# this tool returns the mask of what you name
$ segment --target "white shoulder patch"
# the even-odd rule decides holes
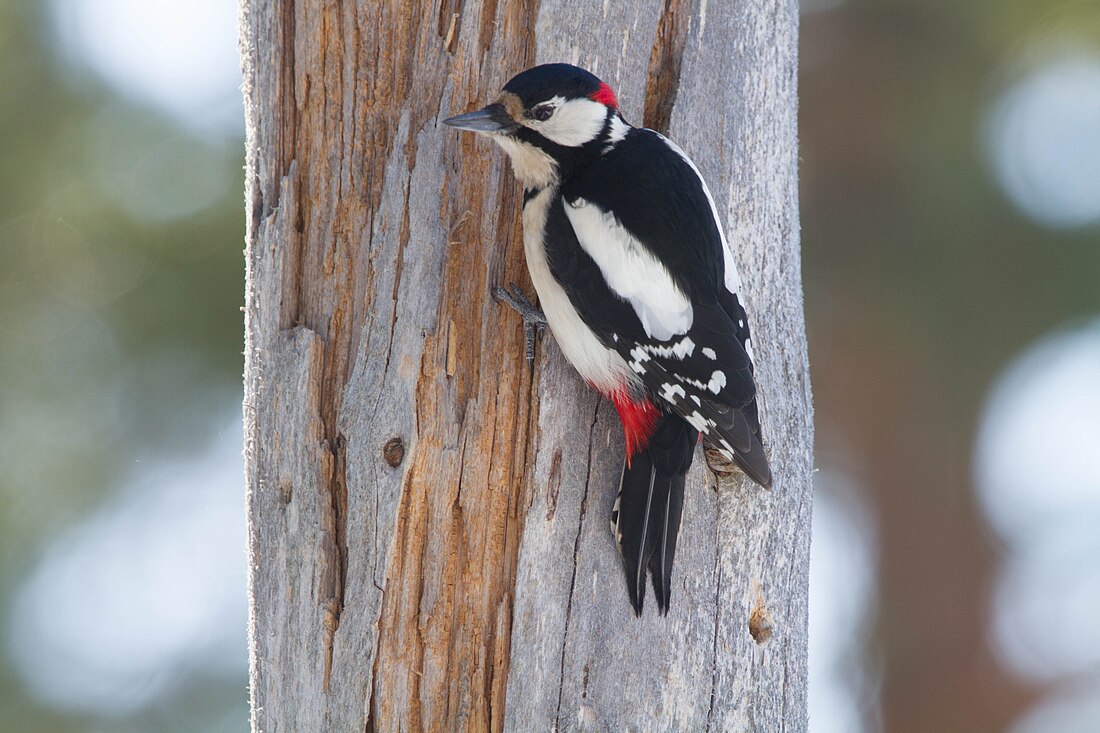
[[[720,237],[723,251],[724,273],[724,283],[728,291],[736,295],[740,292],[741,280],[727,240],[723,223],[712,195],[706,183],[696,165],[677,144],[659,133],[654,133],[671,149],[685,161],[699,179],[703,191],[709,203]]]
[[[655,257],[620,224],[614,215],[581,199],[565,205],[565,211],[581,246],[594,260],[612,291],[632,305],[647,335],[659,341],[666,341],[689,330],[693,321],[693,310],[690,301],[674,282],[665,266]]]

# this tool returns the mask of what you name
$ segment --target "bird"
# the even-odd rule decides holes
[[[522,224],[525,258],[541,311],[516,288],[495,291],[524,317],[530,360],[532,327],[546,323],[564,356],[587,383],[615,405],[623,426],[625,456],[610,527],[621,554],[629,599],[636,616],[642,616],[649,571],[660,616],[669,613],[672,591],[672,570],[684,501],[685,480],[700,438],[762,487],[771,488],[772,473],[763,447],[748,318],[741,299],[741,281],[715,202],[696,165],[679,146],[658,132],[626,123],[613,88],[588,71],[570,64],[552,63],[532,67],[510,78],[494,101],[478,110],[442,120],[448,126],[486,136],[503,149],[523,190]]]

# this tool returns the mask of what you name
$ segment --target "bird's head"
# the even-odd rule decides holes
[[[541,188],[562,178],[589,160],[600,155],[605,143],[629,128],[618,113],[618,102],[611,88],[588,71],[568,64],[546,64],[531,68],[513,77],[494,101],[482,109],[443,120],[446,125],[488,135],[508,153],[517,176],[527,188]]]

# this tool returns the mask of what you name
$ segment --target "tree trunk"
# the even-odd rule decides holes
[[[601,4],[562,0],[443,0],[441,4],[244,0],[241,25],[247,124],[246,462],[250,547],[250,634],[253,729],[265,731],[805,730],[807,597],[812,430],[800,284],[796,173],[796,3],[792,0],[656,0]],[[738,477],[717,481],[699,458],[688,482],[670,615],[633,617],[608,521],[623,456],[616,412],[583,385],[547,336],[532,369],[524,360],[520,319],[489,296],[490,286],[514,280],[530,291],[522,255],[518,190],[501,153],[484,141],[440,127],[440,118],[481,106],[514,72],[555,59],[584,65],[617,89],[626,119],[667,130],[699,165],[715,194],[742,271],[755,345],[764,432],[777,486],[768,492]]]

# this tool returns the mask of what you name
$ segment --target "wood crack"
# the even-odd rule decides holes
[[[295,47],[296,31],[296,0],[283,0],[278,9],[277,30],[280,37],[280,46],[283,50],[276,78],[276,84],[279,89],[278,99],[281,108],[279,116],[281,123],[275,127],[276,168],[273,172],[271,193],[274,200],[270,202],[270,210],[279,209],[281,194],[280,180],[288,175],[297,153],[300,116],[295,91],[296,64]]]
[[[391,296],[393,306],[386,352],[384,372],[388,374],[392,355],[392,350],[398,315],[399,290],[403,271],[405,250],[410,238],[410,221],[409,208],[412,177],[407,176],[404,197],[402,222],[398,238],[397,251],[393,267],[393,282]]]
[[[676,100],[680,82],[682,59],[687,39],[691,8],[691,0],[665,0],[663,10],[658,22],[656,35],[650,59],[647,77],[643,119],[644,126],[664,134],[668,133],[674,104]]]
[[[573,564],[565,614],[565,624],[562,637],[562,649],[559,673],[559,688],[557,706],[557,711],[555,717],[555,730],[560,729],[561,721],[561,711],[565,681],[565,663],[569,634],[569,629],[572,613],[572,604],[575,588],[581,539],[587,510],[589,494],[594,443],[594,435],[602,402],[598,402],[594,410],[590,427],[588,442],[588,457],[585,482],[579,514],[577,534],[574,541]]]
[[[720,559],[720,553],[716,551],[714,569],[716,588],[714,606],[715,612],[713,629],[711,694],[707,716],[707,733],[712,729],[714,713],[717,695],[718,667],[719,652],[718,648],[721,611],[721,603],[722,571]],[[714,548],[722,547],[720,540],[721,526],[721,501],[718,493],[721,489],[720,483],[715,478],[715,527]]]
[[[460,426],[461,441],[456,472],[457,484],[451,508],[452,536],[462,537],[463,519],[463,509],[461,504],[463,483],[466,470],[468,436],[465,423]],[[460,609],[462,609],[462,595],[464,588],[461,578],[465,564],[465,553],[466,545],[464,538],[455,543],[456,554],[453,584],[450,602],[450,617],[449,628],[452,630],[460,628]],[[451,671],[455,652],[456,634],[448,634],[443,668]],[[451,696],[446,696],[444,701],[443,720],[451,720]]]
[[[328,596],[325,601],[323,624],[324,635],[323,688],[327,693],[330,688],[335,636],[341,622],[346,584],[348,551],[346,533],[347,501],[345,440],[343,434],[337,434],[331,449],[330,506],[325,508],[322,528],[325,535],[323,550],[326,556],[325,574]]]
[[[437,34],[443,39],[443,46],[447,53],[454,55],[458,46],[458,30],[465,0],[443,0],[439,5]]]

